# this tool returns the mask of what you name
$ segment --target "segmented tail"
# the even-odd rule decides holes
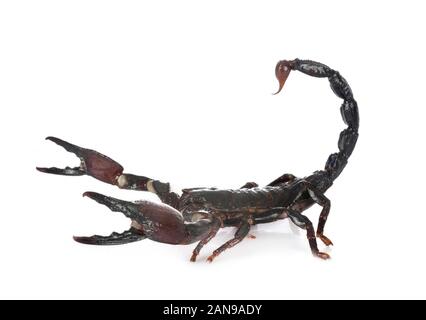
[[[346,80],[336,71],[321,63],[313,61],[297,59],[290,61],[285,60],[278,62],[275,72],[279,83],[279,89],[277,93],[281,91],[288,76],[291,70],[296,70],[311,76],[321,78],[327,77],[329,79],[331,88],[336,95],[344,100],[340,109],[343,120],[348,127],[340,133],[338,144],[339,152],[330,155],[325,165],[324,171],[316,173],[318,174],[323,173],[327,174],[330,180],[330,185],[338,177],[345,167],[355,147],[358,138],[359,118],[358,107],[350,87]],[[320,189],[328,188],[330,186],[322,186]]]

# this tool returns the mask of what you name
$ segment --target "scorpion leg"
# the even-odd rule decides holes
[[[190,259],[191,262],[195,262],[197,257],[204,246],[206,244],[215,236],[221,227],[222,223],[219,219],[215,219],[215,223],[211,226],[210,232],[202,239],[201,240],[193,251],[193,253]]]
[[[247,182],[247,183],[243,185],[243,186],[239,188],[242,189],[250,189],[255,188],[259,186],[256,182]],[[249,233],[248,238],[252,239],[256,239],[256,236],[252,234],[250,234]]]
[[[255,188],[259,186],[256,182],[249,182],[245,183],[242,187],[239,188],[242,189],[250,189]],[[249,237],[248,238],[252,239],[256,239],[256,236],[252,234],[251,234],[247,236]]]
[[[247,182],[247,183],[243,185],[243,186],[239,188],[242,189],[250,189],[255,188],[259,186],[256,182]],[[248,238],[252,239],[256,239],[256,236],[252,234],[250,234],[249,233]]]
[[[74,240],[80,243],[92,245],[119,245],[139,241],[145,239],[146,237],[141,231],[135,228],[131,227],[130,229],[120,233],[113,232],[110,236],[105,236],[95,235],[88,237],[73,236]]]
[[[303,189],[299,189],[300,195],[305,198],[298,198],[290,208],[295,211],[300,212],[304,210],[314,203],[319,204],[322,208],[318,224],[317,237],[321,239],[324,244],[328,246],[333,244],[331,240],[323,234],[324,227],[330,210],[330,200],[325,196],[323,192],[319,191],[313,184],[306,180],[302,180],[296,185]]]
[[[72,176],[89,175],[103,182],[111,184],[123,189],[139,190],[152,192],[158,195],[163,202],[177,208],[178,202],[178,195],[170,191],[170,184],[166,183],[146,177],[125,173],[123,173],[123,168],[119,163],[108,157],[96,151],[80,147],[55,137],[47,137],[46,139],[51,141],[61,146],[67,151],[75,154],[80,160],[80,166],[72,168],[68,167],[64,169],[53,167],[49,168],[37,167],[37,170],[47,173]]]
[[[322,240],[322,241],[326,246],[333,245],[332,241],[327,237],[323,234],[324,227],[328,217],[328,215],[330,211],[330,201],[324,194],[320,192],[314,187],[310,187],[308,190],[310,195],[315,202],[321,206],[322,206],[322,210],[320,214],[316,235],[316,236]]]
[[[211,262],[221,253],[227,249],[228,249],[234,246],[242,241],[248,234],[250,229],[250,225],[248,221],[243,221],[239,226],[235,234],[234,238],[228,241],[217,249],[209,256],[207,260]]]
[[[316,241],[315,232],[311,221],[305,216],[298,212],[292,210],[288,210],[288,215],[292,222],[301,228],[306,230],[307,232],[307,236],[311,250],[313,254],[314,255],[322,259],[329,259],[330,257],[327,253],[321,252],[318,249],[317,243]]]

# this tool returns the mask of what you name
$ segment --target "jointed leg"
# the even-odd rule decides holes
[[[243,186],[239,188],[242,189],[250,189],[258,187],[258,184],[255,182],[247,182],[247,183],[243,185]],[[248,238],[252,239],[256,239],[256,236],[255,236],[251,234],[247,236],[249,237]]]
[[[249,232],[250,228],[250,224],[244,220],[238,228],[235,234],[234,238],[228,241],[217,249],[215,250],[211,256],[209,256],[207,260],[210,262],[212,262],[214,258],[227,249],[232,247],[239,243],[246,237]]]
[[[323,234],[324,227],[330,210],[330,200],[321,192],[314,186],[310,182],[303,180],[298,184],[300,188],[298,191],[301,194],[308,192],[310,198],[302,200],[308,204],[304,207],[303,203],[299,203],[296,201],[292,208],[297,210],[295,211],[299,211],[297,208],[301,210],[310,206],[309,203],[310,199],[322,207],[322,212],[321,210],[318,226],[317,233],[317,237],[321,239],[324,243],[324,244],[328,246],[333,244],[331,240]]]
[[[292,210],[288,210],[288,215],[292,222],[301,228],[306,230],[307,232],[307,236],[312,253],[316,256],[322,259],[329,259],[330,257],[327,253],[319,252],[316,240],[315,233],[312,223],[308,218],[300,213],[297,212]]]
[[[221,226],[221,224],[220,220],[216,219],[215,218],[214,224],[211,226],[210,231],[198,244],[194,250],[190,260],[191,262],[195,262],[197,257],[204,246],[206,244],[216,235],[219,230]]]
[[[245,183],[242,187],[239,188],[242,189],[250,189],[258,187],[258,184],[255,182],[249,182]],[[255,237],[253,234],[249,234],[251,235],[248,235],[248,238],[252,239],[256,239],[256,235]]]
[[[146,191],[152,192],[158,195],[163,202],[177,208],[178,202],[178,195],[170,191],[170,187],[168,183],[164,183],[147,177],[124,173],[121,165],[112,159],[96,151],[79,147],[58,138],[52,137],[48,137],[45,139],[52,141],[66,149],[67,151],[75,154],[80,160],[80,166],[73,168],[67,167],[63,169],[53,167],[51,168],[45,168],[37,167],[37,170],[46,173],[74,176],[83,175],[88,175],[106,183],[118,186],[119,188],[126,189]]]
[[[309,192],[310,195],[316,203],[322,206],[322,210],[320,214],[316,235],[316,236],[322,240],[325,245],[330,246],[328,245],[333,245],[332,241],[326,237],[323,233],[324,227],[328,217],[328,215],[330,211],[330,200],[322,193],[314,189],[310,189]]]

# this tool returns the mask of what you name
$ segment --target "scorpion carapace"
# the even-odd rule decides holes
[[[147,191],[157,194],[162,203],[146,201],[130,202],[117,199],[93,192],[85,192],[84,195],[106,206],[113,211],[121,212],[131,220],[131,226],[127,231],[106,236],[74,237],[77,242],[95,245],[113,245],[133,242],[147,238],[159,242],[171,244],[187,244],[198,242],[190,261],[195,261],[200,251],[216,234],[222,227],[235,227],[236,231],[234,237],[218,248],[207,258],[210,262],[223,251],[236,245],[247,236],[252,225],[271,222],[288,218],[299,227],[306,230],[312,254],[323,259],[329,259],[329,254],[319,251],[316,238],[320,239],[327,247],[333,243],[322,233],[330,210],[330,201],[324,194],[345,167],[357,141],[359,122],[358,108],[351,89],[345,79],[336,71],[323,64],[308,60],[279,61],[275,70],[280,92],[291,70],[296,70],[311,76],[321,78],[328,78],[333,92],[344,101],[340,109],[342,117],[348,127],[340,133],[338,144],[338,152],[330,155],[323,170],[319,170],[304,178],[298,178],[291,174],[284,174],[266,186],[260,188],[255,182],[248,182],[239,189],[192,188],[183,190],[181,195],[171,191],[169,184],[148,177],[125,173],[121,165],[108,157],[93,150],[82,148],[52,136],[47,138],[78,156],[81,162],[78,167],[61,169],[57,168],[36,168],[41,172],[71,176],[88,175],[123,189]],[[302,212],[315,203],[322,207],[316,232],[311,222]]]

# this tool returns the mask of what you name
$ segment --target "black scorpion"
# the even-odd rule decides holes
[[[328,78],[332,90],[343,102],[340,111],[347,128],[341,132],[338,142],[338,152],[330,155],[323,170],[316,171],[307,177],[299,178],[291,174],[284,174],[263,188],[252,182],[247,183],[239,189],[230,189],[200,188],[184,189],[181,196],[171,191],[169,184],[147,177],[125,173],[121,165],[108,157],[95,151],[79,147],[57,138],[51,137],[46,138],[78,156],[81,161],[80,166],[72,168],[37,168],[40,172],[73,176],[88,175],[107,183],[115,185],[123,189],[149,191],[158,195],[162,203],[146,201],[130,202],[117,199],[93,192],[84,192],[85,195],[115,211],[121,212],[132,221],[130,229],[122,233],[113,233],[109,236],[73,237],[77,241],[85,244],[104,245],[111,245],[129,243],[147,238],[156,241],[171,244],[187,244],[198,242],[190,261],[195,261],[200,251],[217,233],[222,227],[236,227],[234,238],[228,241],[213,252],[208,258],[210,262],[223,251],[239,243],[247,236],[252,225],[268,223],[287,218],[299,227],[307,231],[307,236],[312,253],[316,256],[327,260],[330,256],[326,253],[320,252],[317,245],[317,236],[327,247],[333,243],[324,235],[324,228],[330,209],[330,201],[324,194],[345,167],[354,149],[358,136],[359,119],[358,108],[351,89],[346,80],[336,71],[323,64],[308,60],[295,59],[290,61],[285,60],[278,62],[275,72],[279,83],[279,93],[292,69],[314,77]],[[311,221],[302,212],[316,203],[322,207],[316,232]]]

